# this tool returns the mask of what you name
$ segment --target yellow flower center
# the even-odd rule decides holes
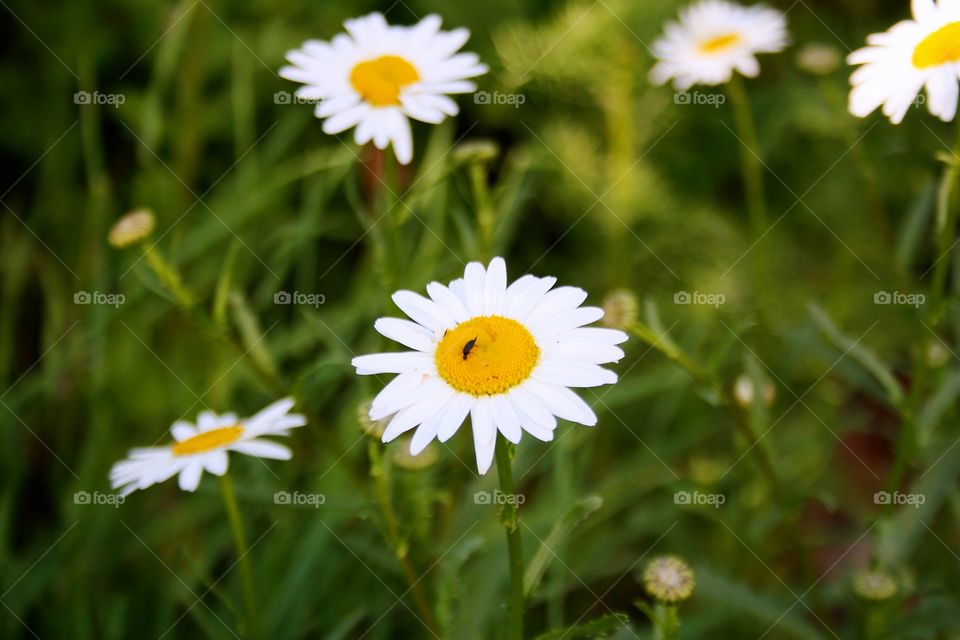
[[[180,442],[174,443],[172,447],[172,452],[176,456],[192,455],[202,453],[225,446],[234,442],[242,436],[244,429],[240,424],[232,426],[219,428],[204,432]]]
[[[399,96],[402,88],[419,80],[420,76],[417,70],[410,62],[398,56],[390,55],[385,55],[374,59],[358,63],[353,69],[350,75],[350,81],[356,91],[361,94],[366,101],[374,106],[381,107],[400,104]]]
[[[436,350],[435,361],[440,376],[456,390],[475,396],[484,396],[500,394],[520,384],[529,377],[540,356],[540,350],[530,332],[520,322],[500,316],[481,316],[470,319],[447,331]]]
[[[912,59],[913,64],[916,68],[921,69],[940,65],[949,62],[955,62],[960,60],[960,22],[953,22],[942,27],[924,38],[915,48]]]
[[[699,45],[700,52],[706,54],[714,54],[724,50],[740,42],[741,36],[735,33],[728,34],[717,36],[705,41]]]

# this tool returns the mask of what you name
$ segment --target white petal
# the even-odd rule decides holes
[[[230,446],[229,449],[243,454],[260,458],[283,460],[288,460],[292,458],[292,452],[288,447],[269,440],[256,438],[252,440],[238,442]]]
[[[226,451],[221,450],[210,452],[202,456],[202,463],[205,470],[217,476],[222,476],[227,471],[228,465],[228,455]]]
[[[494,422],[499,432],[502,433],[507,440],[515,444],[520,442],[522,435],[522,430],[520,426],[519,420],[511,404],[504,395],[491,396],[489,402]]]
[[[421,352],[401,352],[397,353],[385,353],[364,355],[353,358],[351,364],[356,368],[358,375],[372,375],[388,373],[401,373],[413,370],[428,372],[432,370],[432,361],[429,356]]]
[[[438,441],[445,442],[453,436],[462,424],[473,406],[474,398],[465,394],[458,393],[452,399],[448,405],[440,423],[438,431]]]
[[[191,492],[195,491],[199,484],[203,470],[203,464],[201,460],[196,459],[190,461],[180,472],[178,481],[179,485],[182,490]]]
[[[416,323],[407,320],[392,318],[381,318],[375,321],[374,328],[382,335],[411,349],[424,352],[432,351],[435,345],[433,332]]]
[[[477,464],[479,475],[485,475],[492,463],[496,446],[497,430],[493,420],[489,404],[487,399],[481,398],[476,401],[471,410],[471,418]]]
[[[444,309],[431,300],[411,291],[402,290],[393,294],[392,299],[399,308],[413,320],[432,331],[439,333],[446,329],[452,328],[456,323]]]

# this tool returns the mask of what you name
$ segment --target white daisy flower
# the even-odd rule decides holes
[[[445,286],[435,281],[427,286],[429,299],[411,291],[397,291],[393,296],[394,303],[414,321],[383,317],[375,322],[376,331],[414,351],[365,355],[352,359],[358,375],[399,374],[375,397],[370,410],[370,419],[379,420],[393,415],[381,439],[386,443],[417,426],[410,445],[411,455],[417,455],[435,438],[443,442],[453,436],[469,413],[471,420],[479,474],[485,474],[492,463],[498,431],[511,443],[519,443],[523,430],[542,441],[551,441],[559,418],[593,427],[598,422],[593,410],[569,387],[594,387],[617,382],[616,374],[598,365],[619,361],[625,353],[616,345],[628,340],[624,331],[584,326],[603,318],[603,309],[581,306],[588,294],[579,287],[553,287],[557,278],[525,275],[508,286],[504,259],[493,258],[487,269],[475,261],[466,266],[464,277]]]
[[[287,52],[286,59],[293,64],[280,69],[281,77],[306,84],[296,94],[305,99],[322,101],[316,106],[315,115],[324,119],[323,130],[330,135],[355,127],[355,142],[362,145],[372,140],[377,148],[384,149],[391,142],[398,161],[406,165],[413,158],[412,138],[409,118],[435,124],[458,113],[458,106],[447,94],[470,93],[476,90],[475,84],[466,79],[485,74],[488,69],[475,53],[455,53],[467,42],[469,31],[463,28],[441,33],[441,17],[431,14],[412,27],[390,26],[379,12],[349,20],[344,23],[347,33],[338,34],[329,42],[309,40],[300,49]]]
[[[734,70],[747,77],[758,76],[760,69],[756,54],[781,52],[789,42],[785,14],[761,4],[747,7],[722,0],[704,0],[682,10],[678,22],[669,22],[664,29],[664,33],[653,45],[653,52],[659,61],[650,72],[651,82],[660,86],[672,78],[675,89],[686,90],[695,84],[718,85],[731,81]]]
[[[305,416],[288,413],[294,405],[294,399],[286,398],[270,405],[252,417],[240,420],[233,412],[219,415],[209,411],[200,413],[196,425],[183,421],[176,422],[170,429],[175,442],[168,446],[131,449],[128,458],[115,464],[109,473],[112,487],[124,495],[166,480],[179,473],[179,488],[192,492],[197,488],[204,470],[221,477],[228,469],[228,452],[233,451],[256,457],[283,460],[292,458],[290,448],[262,437],[289,435],[289,430],[306,424]]]
[[[913,19],[899,22],[885,32],[870,35],[867,39],[868,46],[854,52],[847,57],[850,65],[864,65],[853,73],[850,80],[852,87],[849,98],[849,110],[854,116],[865,117],[882,105],[882,111],[895,125],[900,123],[922,89],[926,90],[928,111],[944,121],[952,121],[956,115],[958,100],[958,76],[960,72],[960,3],[956,0],[912,0]]]

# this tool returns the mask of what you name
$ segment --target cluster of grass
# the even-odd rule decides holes
[[[174,420],[208,409],[248,414],[289,393],[310,422],[289,437],[293,461],[263,464],[239,456],[230,466],[252,550],[259,635],[277,639],[434,637],[487,639],[503,635],[507,581],[506,546],[496,507],[474,497],[496,489],[496,473],[477,478],[467,431],[411,461],[403,440],[385,446],[364,434],[358,410],[384,383],[355,377],[349,358],[387,346],[371,329],[375,317],[396,314],[389,293],[456,277],[466,261],[504,255],[512,278],[529,271],[588,289],[593,304],[624,288],[641,301],[618,385],[582,394],[601,417],[596,431],[562,424],[553,444],[524,439],[514,460],[531,588],[526,623],[530,637],[651,637],[639,572],[654,554],[679,554],[695,568],[697,589],[681,609],[681,638],[952,638],[960,634],[956,580],[960,563],[960,447],[956,447],[960,265],[934,241],[938,214],[956,207],[949,185],[957,179],[953,129],[915,108],[902,126],[847,115],[845,53],[906,14],[903,4],[784,2],[795,46],[764,59],[762,77],[747,83],[765,169],[768,228],[756,244],[746,215],[739,168],[743,149],[729,103],[678,104],[670,90],[648,86],[649,44],[677,6],[624,0],[457,3],[240,2],[201,0],[40,4],[10,0],[2,5],[3,178],[0,241],[0,632],[3,638],[243,637],[249,633],[228,523],[216,482],[208,476],[192,496],[169,482],[114,504],[83,504],[76,492],[109,494],[107,471],[129,448],[157,442]],[[310,106],[284,101],[295,86],[275,76],[285,52],[310,37],[330,38],[344,19],[377,8],[401,24],[438,10],[448,25],[472,28],[470,45],[493,68],[480,87],[524,100],[488,105],[460,96],[462,115],[435,127],[416,125],[414,163],[391,173],[393,195],[383,191],[384,156],[323,134]],[[155,251],[176,269],[189,296],[180,295],[137,249],[118,251],[106,244],[108,229],[122,213],[143,206],[156,214]],[[882,568],[897,584],[896,595],[878,604],[855,595],[854,575]],[[797,52],[812,41],[833,49],[841,61],[817,76],[797,66]],[[323,495],[321,506],[277,504],[276,491]],[[76,91],[124,96],[121,105],[77,105]],[[882,292],[926,296],[919,306],[874,304]],[[877,491],[924,497],[921,505],[878,504]],[[123,295],[122,304],[76,304],[80,292]],[[317,306],[275,304],[278,292],[314,294]],[[717,305],[675,304],[682,292],[712,295]],[[683,495],[714,496],[713,504],[692,504]]]

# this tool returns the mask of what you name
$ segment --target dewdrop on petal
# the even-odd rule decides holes
[[[147,209],[138,209],[125,215],[116,222],[109,232],[108,241],[111,246],[120,249],[136,244],[149,238],[155,227],[155,219],[153,213]]]
[[[646,566],[642,578],[644,586],[649,594],[656,599],[662,602],[671,604],[680,602],[690,597],[693,592],[695,584],[695,579],[693,571],[683,560],[676,556],[669,555],[655,558]]]
[[[625,289],[620,289],[612,292],[606,296],[603,302],[604,316],[601,322],[606,326],[617,329],[628,330],[636,324],[639,314],[639,303],[636,296],[630,291]]]
[[[865,570],[855,574],[853,585],[853,590],[856,595],[866,600],[877,601],[882,601],[892,598],[897,592],[897,585],[893,577],[881,570]]]

